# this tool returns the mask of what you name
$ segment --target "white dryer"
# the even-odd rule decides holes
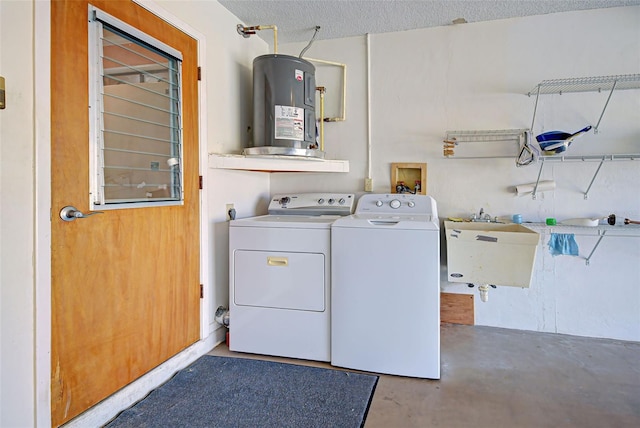
[[[330,361],[330,281],[331,224],[338,218],[351,214],[355,199],[353,194],[306,193],[308,194],[276,195],[271,198],[268,215],[231,221],[229,225],[230,297],[229,350],[235,351],[322,361]]]
[[[439,223],[435,199],[425,195],[401,194],[366,194],[360,198],[354,214],[337,220],[332,224],[331,267],[332,289],[331,365],[387,374],[436,379],[440,378],[440,254]]]

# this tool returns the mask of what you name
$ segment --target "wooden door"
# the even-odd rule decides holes
[[[52,1],[52,29],[51,40],[52,62],[52,206],[52,368],[51,387],[52,424],[57,426],[69,420],[168,359],[199,339],[200,312],[199,193],[197,94],[197,42],[131,1],[96,0],[91,2],[94,6],[183,53],[182,65],[184,205],[108,210],[101,214],[66,222],[57,215],[62,207],[70,205],[85,213],[90,209],[89,191],[88,38],[88,2],[83,0]]]

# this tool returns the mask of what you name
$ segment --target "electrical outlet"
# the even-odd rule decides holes
[[[365,178],[365,189],[363,189],[367,192],[372,192],[373,190],[373,180],[370,178]]]
[[[228,203],[230,204],[226,204],[226,208],[225,213],[226,211],[226,218],[228,221],[232,219],[230,215],[230,210],[235,209],[233,203]]]

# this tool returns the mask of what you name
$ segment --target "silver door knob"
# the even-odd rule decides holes
[[[98,214],[102,214],[104,212],[97,211],[86,214],[83,213],[72,206],[66,206],[62,208],[59,214],[61,219],[68,222],[73,221],[78,218],[85,218],[92,215]]]

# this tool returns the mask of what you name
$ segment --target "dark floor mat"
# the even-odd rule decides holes
[[[379,376],[358,373],[249,359],[220,357],[205,355],[186,368],[177,373],[173,378],[152,392],[145,398],[120,414],[105,427],[359,427],[363,425]]]

